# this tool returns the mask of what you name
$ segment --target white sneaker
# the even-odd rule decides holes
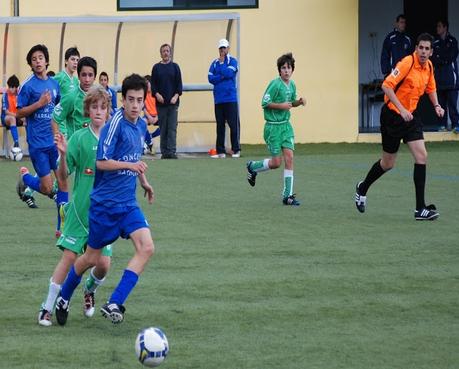
[[[211,156],[211,158],[215,158],[213,159],[220,158],[226,158],[226,154],[222,153],[220,154],[216,154]]]
[[[83,311],[85,316],[89,318],[93,316],[95,311],[95,304],[94,293],[90,292],[85,292],[84,295]]]
[[[232,158],[240,158],[241,154],[239,150],[238,152],[232,154]]]
[[[44,309],[41,309],[38,316],[38,324],[42,326],[51,326],[52,324],[51,317],[51,313]]]

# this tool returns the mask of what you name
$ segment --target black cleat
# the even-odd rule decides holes
[[[69,311],[69,301],[68,301],[64,299],[59,295],[56,301],[56,305],[55,312],[56,318],[59,325],[65,325],[68,317]]]
[[[416,220],[422,221],[423,220],[430,220],[432,221],[438,218],[440,214],[436,211],[436,209],[435,205],[431,204],[419,210],[415,210],[414,215]]]
[[[284,205],[295,206],[299,206],[300,204],[300,202],[295,198],[295,194],[293,194],[289,196],[284,198],[282,202],[283,202]]]
[[[246,165],[247,171],[247,179],[249,183],[252,187],[254,187],[256,183],[256,180],[257,172],[253,171],[251,168],[252,161],[248,161]]]
[[[35,200],[33,196],[31,196],[24,194],[22,198],[22,201],[26,203],[29,208],[38,208],[38,207],[35,202]]]
[[[361,180],[356,186],[355,200],[355,204],[357,209],[360,213],[364,213],[365,212],[366,204],[366,196],[361,195],[359,189],[359,187],[362,182]]]
[[[115,303],[112,303],[108,302],[102,306],[100,310],[103,316],[108,319],[114,324],[117,324],[122,322],[124,318],[124,315],[125,309],[123,305],[119,305]]]

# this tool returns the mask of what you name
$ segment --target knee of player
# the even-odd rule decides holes
[[[107,274],[110,268],[111,264],[111,257],[107,256],[101,256],[98,260],[96,266],[97,271],[98,273],[96,274],[101,275],[99,274],[105,275]]]
[[[276,169],[280,167],[282,161],[280,157],[275,157],[273,158],[272,158],[269,164],[269,167],[272,169]]]
[[[141,247],[140,250],[141,253],[144,257],[149,258],[152,256],[153,256],[155,250],[154,245],[152,240],[146,242],[144,242]]]
[[[417,164],[426,164],[428,156],[427,151],[424,150],[416,155],[415,160]]]

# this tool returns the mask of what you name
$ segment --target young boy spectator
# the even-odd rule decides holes
[[[103,247],[112,243],[119,237],[131,239],[136,253],[128,264],[120,281],[108,301],[101,309],[102,314],[114,323],[123,322],[125,309],[123,305],[153,253],[154,246],[148,224],[136,200],[136,178],[138,177],[149,203],[153,202],[154,194],[145,174],[148,165],[140,161],[143,149],[143,140],[146,129],[146,123],[140,116],[147,91],[146,80],[139,75],[133,74],[124,79],[122,86],[122,96],[123,108],[118,110],[113,117],[102,129],[97,150],[96,174],[89,212],[89,228],[88,243],[85,253],[77,259],[67,275],[56,304],[56,318],[60,325],[66,324],[70,300],[74,291],[80,282],[83,273],[89,268],[97,264]]]
[[[13,147],[19,147],[19,137],[17,127],[23,125],[23,119],[18,119],[16,115],[17,111],[17,93],[19,85],[19,79],[15,76],[17,75],[13,75],[8,78],[7,83],[8,89],[3,95],[2,99],[1,124],[9,129],[14,143]]]
[[[264,130],[264,138],[272,157],[259,161],[250,161],[247,163],[248,179],[249,184],[253,187],[258,173],[272,169],[278,169],[284,160],[285,163],[284,172],[284,185],[282,195],[282,201],[284,205],[296,206],[300,205],[293,192],[293,172],[294,132],[290,122],[290,109],[306,103],[302,97],[296,99],[296,87],[294,82],[291,77],[295,67],[295,61],[291,53],[287,53],[278,58],[277,65],[279,77],[270,82],[264,94],[262,101],[262,106],[264,110],[265,125]]]
[[[90,202],[90,195],[94,182],[96,167],[96,150],[98,143],[100,131],[109,117],[110,103],[110,98],[104,89],[100,86],[89,89],[84,101],[84,113],[90,120],[89,126],[76,132],[67,143],[62,133],[56,133],[55,140],[60,156],[59,174],[65,180],[71,173],[75,173],[72,201],[65,205],[66,220],[62,234],[55,245],[63,251],[63,253],[50,279],[47,297],[43,303],[38,318],[38,324],[45,326],[52,325],[51,317],[55,302],[66,275],[78,256],[83,253],[87,243],[88,235],[88,213]],[[84,303],[83,307],[84,315],[88,317],[93,316],[95,303],[94,295],[98,286],[102,284],[110,266],[111,246],[107,245],[103,250],[97,265],[92,269],[84,287]]]
[[[103,71],[103,72],[100,73],[99,78],[99,84],[105,88],[111,99],[111,108],[110,115],[112,116],[117,109],[117,96],[116,91],[109,87],[109,78],[107,73]]]

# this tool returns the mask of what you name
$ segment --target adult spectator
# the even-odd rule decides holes
[[[383,44],[381,56],[381,70],[384,77],[390,74],[398,62],[406,56],[411,54],[412,50],[412,46],[411,39],[405,34],[406,24],[406,18],[404,14],[399,14],[396,18],[395,26],[394,30],[387,35]]]
[[[161,61],[153,65],[151,76],[151,93],[156,99],[157,108],[160,127],[160,146],[162,159],[177,159],[176,150],[176,141],[177,125],[179,101],[179,97],[182,93],[182,81],[181,72],[179,66],[172,61],[172,50],[170,44],[163,44],[160,48]]]
[[[230,128],[232,152],[232,158],[240,158],[240,124],[238,110],[237,88],[236,77],[238,70],[238,63],[236,59],[229,54],[229,42],[225,39],[221,39],[218,44],[219,57],[211,63],[208,74],[208,81],[214,86],[213,92],[215,107],[216,129],[216,148],[217,154],[212,156],[212,158],[226,158],[225,141],[225,123],[227,122]]]
[[[457,105],[459,82],[458,68],[457,64],[458,50],[458,41],[449,32],[449,23],[445,20],[437,21],[437,35],[434,42],[432,60],[434,67],[438,98],[440,104],[445,110],[445,115],[439,119],[441,131],[447,130],[447,112],[449,112],[452,131],[459,134],[459,115]]]

